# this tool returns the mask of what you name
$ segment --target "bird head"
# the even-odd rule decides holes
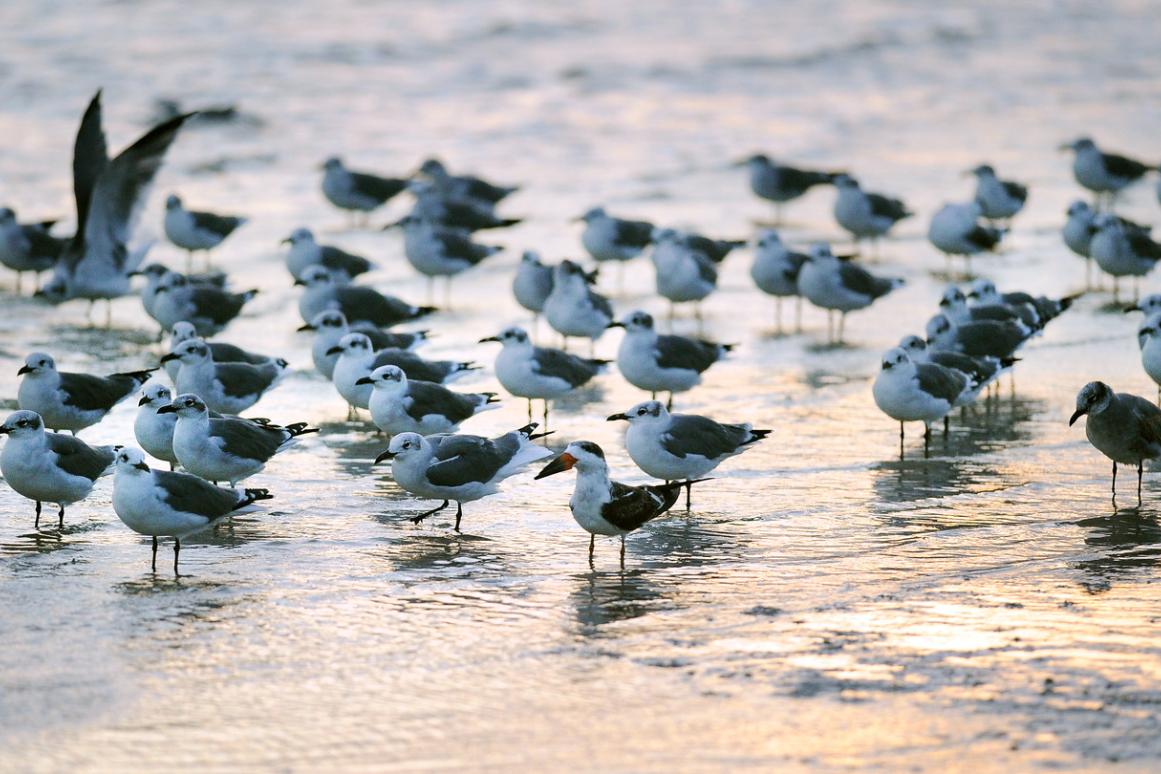
[[[562,453],[555,458],[534,477],[538,480],[576,467],[581,471],[607,468],[602,449],[597,444],[584,440],[571,442]]]
[[[18,438],[32,435],[43,432],[44,428],[40,415],[35,412],[27,410],[20,410],[9,415],[0,426],[0,434]]]
[[[904,367],[912,362],[906,351],[900,347],[896,347],[883,354],[881,365],[881,369],[885,372]]]
[[[199,338],[193,338],[179,343],[168,353],[159,360],[162,364],[176,360],[184,364],[195,363],[211,359],[212,356],[208,346],[204,340]]]
[[[35,352],[28,355],[25,360],[24,364],[17,372],[18,376],[27,375],[38,376],[56,371],[55,361],[50,355],[40,352]]]
[[[1073,425],[1080,416],[1101,412],[1111,403],[1114,393],[1108,385],[1098,380],[1087,384],[1081,389],[1076,398],[1076,409],[1069,419],[1069,426]]]
[[[430,445],[419,433],[407,432],[393,436],[387,449],[375,458],[374,465],[386,460],[396,460],[405,461],[423,453]]]
[[[650,400],[635,405],[626,412],[611,415],[607,417],[607,421],[623,420],[635,424],[667,419],[669,415],[665,407],[660,401]]]
[[[132,475],[137,475],[150,472],[150,467],[146,464],[144,453],[139,449],[132,447],[121,447],[117,453],[114,462],[117,472]]]
[[[149,406],[155,409],[172,402],[172,394],[170,389],[164,385],[159,383],[151,383],[144,388],[138,406]]]
[[[208,409],[205,403],[197,396],[190,393],[179,395],[179,396],[170,403],[163,406],[157,409],[157,414],[164,414],[175,413],[180,417],[189,417],[196,416],[208,413]]]

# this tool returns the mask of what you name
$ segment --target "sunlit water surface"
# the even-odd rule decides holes
[[[33,533],[31,505],[0,486],[0,769],[273,767],[666,769],[908,767],[932,770],[1149,766],[1161,752],[1157,484],[1149,475],[1141,511],[1109,503],[1109,466],[1066,421],[1077,389],[1092,378],[1152,396],[1136,355],[1134,318],[1110,311],[1108,294],[1090,294],[1023,352],[1014,390],[958,416],[925,456],[915,427],[900,462],[897,427],[877,412],[869,392],[880,352],[925,323],[943,284],[944,263],[922,237],[932,211],[971,190],[959,172],[985,159],[1034,190],[1004,255],[976,263],[1002,286],[1061,295],[1081,288],[1084,268],[1057,237],[1064,207],[1077,193],[1056,144],[1085,132],[1132,154],[1157,156],[1161,60],[1157,3],[975,4],[937,9],[916,3],[489,3],[204,3],[64,3],[30,0],[0,7],[1,198],[29,217],[70,213],[69,155],[78,117],[93,89],[104,86],[110,147],[121,148],[148,124],[154,96],[179,96],[188,106],[235,100],[249,119],[237,125],[192,127],[178,139],[143,222],[142,235],[159,235],[161,193],[179,189],[191,206],[246,213],[254,219],[222,248],[217,261],[262,295],[224,338],[289,357],[297,371],[257,407],[269,418],[315,422],[323,429],[250,481],[276,493],[270,506],[187,543],[182,578],[148,572],[149,546],[114,518],[108,480],[69,513],[64,535]],[[697,490],[694,506],[630,536],[624,568],[613,540],[599,540],[594,565],[567,508],[572,476],[512,479],[501,495],[467,506],[462,537],[443,516],[417,528],[406,519],[424,508],[369,464],[385,442],[345,419],[342,401],[314,372],[277,242],[300,224],[381,263],[373,284],[421,302],[427,289],[403,261],[399,235],[353,230],[320,199],[317,164],[333,152],[360,166],[403,173],[427,155],[525,187],[502,208],[528,222],[491,238],[510,249],[454,283],[452,310],[429,322],[438,335],[424,353],[490,362],[496,351],[472,342],[524,317],[507,291],[520,250],[534,247],[553,260],[579,253],[575,216],[591,205],[722,235],[748,235],[771,215],[728,162],[759,148],[799,162],[855,169],[869,187],[900,194],[920,212],[883,247],[879,270],[906,276],[908,287],[848,321],[848,347],[826,349],[824,317],[808,309],[804,334],[776,334],[773,303],[750,287],[748,251],[728,258],[721,289],[706,305],[705,335],[740,345],[679,408],[775,429],[773,435]],[[0,319],[0,393],[12,405],[19,359],[32,348],[53,351],[63,369],[122,370],[156,363],[151,327],[134,298],[116,302],[113,332],[87,329],[83,304],[51,309],[5,294]],[[581,437],[603,444],[618,478],[640,481],[608,416],[642,398],[612,373],[556,411],[554,446]],[[821,189],[788,210],[787,239],[840,238],[828,214],[833,194]],[[666,311],[652,296],[651,266],[630,265],[615,307]],[[131,442],[132,400],[83,436],[93,442]],[[524,423],[524,406],[514,399],[464,428],[494,434]],[[1157,223],[1153,190],[1144,186],[1125,197],[1125,214]],[[183,255],[163,243],[153,256],[182,267]],[[461,385],[499,389],[489,374]],[[597,351],[611,357],[618,338],[610,334]]]

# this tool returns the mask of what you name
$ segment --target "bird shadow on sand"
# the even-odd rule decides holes
[[[1082,519],[1074,523],[1086,530],[1085,545],[1097,556],[1074,563],[1074,567],[1084,573],[1079,582],[1088,593],[1099,593],[1109,590],[1115,582],[1136,580],[1140,582],[1153,582],[1156,578],[1156,572],[1142,572],[1155,567],[1161,560],[1161,525],[1157,524],[1157,510],[1148,506],[1138,507],[1119,508],[1110,515]],[[1134,493],[1130,493],[1127,499],[1133,499]]]
[[[655,611],[675,609],[671,590],[657,583],[653,571],[643,568],[618,568],[598,569],[572,575],[574,587],[568,598],[568,603],[572,608],[581,635],[588,637],[616,636],[611,632],[603,632],[602,627],[622,621],[638,618]]]
[[[46,514],[42,518],[42,527],[37,531],[30,523],[28,531],[14,536],[12,540],[0,543],[0,553],[50,553],[63,549],[82,545],[88,542],[84,536],[103,527],[103,523],[83,521],[72,523],[66,522],[63,528],[58,528],[54,511],[46,508]]]

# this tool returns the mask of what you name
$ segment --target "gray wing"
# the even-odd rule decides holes
[[[867,197],[871,205],[872,212],[875,216],[886,217],[896,221],[912,215],[906,208],[905,204],[901,200],[874,193],[868,193]]]
[[[205,212],[190,211],[196,229],[210,232],[224,239],[227,236],[240,226],[246,222],[246,218],[235,216],[228,216]]]
[[[408,397],[412,400],[406,409],[408,415],[417,420],[425,416],[434,414],[443,415],[456,424],[474,415],[477,403],[468,396],[459,394],[433,383],[421,381],[408,381]]]
[[[956,340],[961,351],[965,354],[977,357],[989,356],[1000,358],[1009,357],[1022,344],[1026,337],[1023,329],[1012,323],[985,320],[968,323],[959,326],[956,333]]]
[[[59,372],[61,388],[65,395],[63,402],[82,411],[107,410],[134,391],[141,382],[127,375],[118,374],[106,377],[77,373]]]
[[[930,395],[954,403],[966,387],[968,382],[966,375],[960,371],[929,363],[917,364],[918,381],[920,389]]]
[[[643,248],[651,243],[654,227],[652,223],[641,221],[622,220],[618,219],[615,222],[615,240],[617,244]]]
[[[588,289],[588,298],[591,305],[596,309],[610,318],[613,318],[613,310],[609,300],[605,297]]]
[[[416,316],[416,308],[394,297],[386,296],[371,288],[359,286],[347,286],[338,289],[337,296],[341,309],[350,321],[366,321],[378,326],[389,326]]]
[[[184,122],[189,118],[188,114],[173,118],[153,128],[115,158],[100,174],[93,190],[91,205],[84,222],[83,240],[92,248],[84,252],[104,260],[111,258],[115,269],[122,270],[127,256],[124,247],[128,242],[145,200],[145,195],[162,163],[165,154]]]
[[[213,286],[196,286],[191,289],[190,299],[196,310],[197,315],[211,320],[218,325],[224,325],[236,317],[241,311],[246,302],[253,297],[251,293],[230,293]]]
[[[409,351],[397,348],[383,349],[376,353],[372,366],[372,370],[385,365],[394,365],[403,370],[409,380],[439,383],[455,370],[458,364],[450,361],[429,361]]]
[[[154,483],[163,490],[162,499],[175,510],[199,515],[211,520],[225,515],[238,508],[243,499],[237,491],[216,486],[196,476],[188,474],[153,470]]]
[[[577,387],[587,382],[597,374],[601,366],[601,361],[581,358],[559,350],[547,348],[535,347],[533,351],[532,362],[534,371],[542,375],[556,377],[564,380],[572,386]]]
[[[750,434],[743,425],[721,424],[701,415],[671,415],[671,422],[668,430],[660,436],[661,445],[673,455],[683,458],[691,453],[712,459],[734,452],[747,441]]]
[[[56,433],[46,433],[49,449],[58,455],[57,464],[59,468],[71,475],[83,477],[94,481],[106,471],[113,462],[115,453],[109,448],[94,448],[77,438]]]
[[[673,368],[703,372],[721,358],[721,346],[713,343],[671,335],[659,335],[655,347],[658,366],[664,369]]]
[[[235,345],[222,342],[207,342],[215,363],[246,363],[257,365],[269,363],[273,359],[265,355],[249,352]]]
[[[241,362],[232,363],[215,363],[215,377],[220,382],[223,392],[228,396],[239,398],[262,393],[272,384],[280,371],[273,364],[263,365],[257,365]]]
[[[856,293],[866,295],[872,298],[878,298],[889,292],[894,287],[894,280],[878,277],[860,267],[847,262],[840,262],[839,267],[840,280],[843,286]]]
[[[224,452],[242,458],[264,462],[272,457],[290,436],[284,429],[257,424],[249,420],[228,418],[210,419],[210,437],[222,440],[221,447]]]
[[[488,482],[508,461],[512,455],[499,447],[492,441],[478,436],[449,436],[439,444],[435,459],[427,470],[426,477],[433,484],[441,486],[456,486],[473,482]]]
[[[93,193],[100,175],[108,165],[107,145],[102,126],[101,90],[98,90],[85,111],[74,143],[73,173],[74,195],[77,208],[77,224],[84,224],[88,214]],[[78,240],[82,230],[78,228]]]
[[[698,268],[700,278],[704,281],[713,284],[717,284],[718,276],[716,268],[712,261],[705,255],[700,252],[694,252],[692,256]]]
[[[368,272],[373,268],[373,264],[365,258],[345,251],[333,246],[324,245],[320,247],[322,265],[329,269],[342,271],[351,277]]]

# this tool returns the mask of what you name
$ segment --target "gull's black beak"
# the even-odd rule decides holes
[[[971,299],[975,299],[979,298],[979,293],[975,291],[970,291],[970,292],[966,294],[966,297]]]
[[[343,347],[339,346],[335,346],[328,349],[325,353],[327,356],[340,354],[344,351]]]
[[[151,400],[147,397],[143,396],[139,401],[138,405],[140,406],[147,405],[150,401]]]
[[[298,332],[313,331],[317,330],[316,326],[309,323],[299,327],[296,329]]]
[[[35,370],[27,365],[23,365],[18,371],[17,374],[18,376],[26,374],[31,372]]]
[[[882,364],[882,370],[889,370],[893,367],[892,363],[887,361],[883,361]]]
[[[175,413],[178,411],[178,407],[173,404],[168,404],[161,407],[155,412],[158,414],[162,414]]]
[[[157,288],[155,292],[159,294],[164,292],[168,292],[169,287],[165,286],[161,286]]]
[[[385,450],[375,458],[373,464],[377,464],[385,460],[389,460],[393,459],[397,455],[389,450]]]
[[[1128,313],[1139,311],[1143,311],[1137,304],[1132,306],[1128,306],[1122,311],[1127,314]]]
[[[299,278],[295,278],[294,282],[293,283],[294,286],[305,286],[306,284],[304,281]]]
[[[355,385],[365,385],[374,383],[372,378],[368,376],[364,376],[355,381]]]
[[[285,237],[287,238],[282,239],[279,244],[281,245],[288,244],[293,244],[293,240],[289,237]]]
[[[1059,145],[1057,149],[1060,152],[1062,152],[1075,149],[1073,143],[1064,143]]]
[[[624,413],[617,413],[607,417],[606,421],[627,420],[630,418]]]
[[[133,270],[128,273],[127,276],[132,277],[139,276],[143,275],[143,272],[138,270]]]
[[[12,428],[4,425],[0,425],[0,435],[9,434],[12,430]]]
[[[496,336],[492,336],[480,339],[478,343],[497,342],[501,340]]]
[[[168,353],[160,358],[160,363],[164,364],[165,363],[180,359],[180,356],[172,352]]]
[[[140,463],[135,463],[132,467],[138,470],[145,472],[149,472],[150,470],[149,466],[144,462],[138,462]]]
[[[624,323],[616,321],[607,324],[605,329],[620,328],[625,328]]]
[[[534,480],[538,480],[570,469],[576,464],[577,460],[570,454],[566,452],[560,455],[552,461],[535,476]]]
[[[1078,408],[1072,415],[1069,420],[1069,426],[1073,425],[1079,417],[1087,413],[1087,409],[1082,408]]]

